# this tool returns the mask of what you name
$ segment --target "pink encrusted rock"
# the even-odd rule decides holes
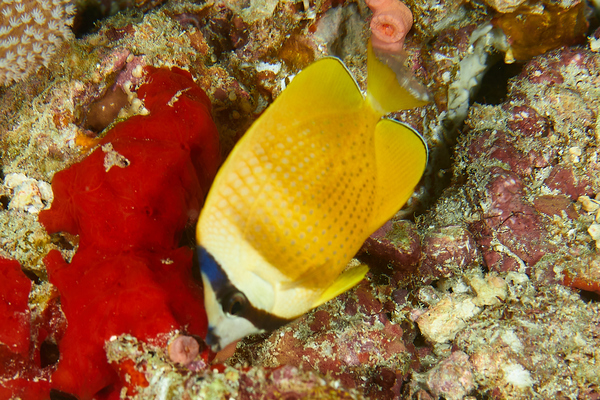
[[[522,105],[518,105],[510,108],[510,103],[505,103],[502,109],[505,109],[511,114],[507,121],[507,127],[512,131],[521,135],[539,137],[547,135],[550,128],[549,122],[546,118],[539,115],[536,110],[528,106]]]
[[[471,364],[468,355],[461,351],[455,351],[447,358],[440,363],[426,374],[426,384],[433,395],[438,397],[442,397],[448,400],[461,400],[475,388],[475,382]]]
[[[356,395],[348,391],[341,385],[331,383],[327,384],[327,381],[331,381],[331,378],[324,378],[311,371],[306,371],[300,368],[288,365],[269,370],[261,371],[258,375],[252,371],[248,372],[240,371],[239,380],[239,399],[253,399],[257,398],[268,399],[291,399],[289,400],[312,398],[333,398],[343,400],[349,400],[357,398]]]
[[[424,68],[426,72],[427,78],[434,82],[429,88],[433,94],[433,99],[438,108],[438,112],[446,111],[448,102],[448,87],[454,82],[459,79],[460,71],[460,66],[455,60],[464,58],[472,45],[470,41],[471,35],[478,26],[475,24],[470,24],[461,28],[451,27],[438,33],[428,46],[428,51],[424,54],[422,62]]]
[[[127,49],[123,47],[113,49],[110,53],[104,55],[101,59],[97,68],[95,72],[94,80],[98,82],[101,80],[106,78],[109,74],[113,74],[123,69],[131,52]]]
[[[500,271],[517,270],[521,266],[529,267],[537,263],[549,248],[546,242],[544,228],[537,212],[531,205],[525,203],[523,199],[523,182],[517,175],[498,167],[492,167],[489,171],[492,178],[486,188],[490,204],[481,221],[471,224],[471,229],[476,235],[476,239],[482,251],[484,259],[489,268]]]
[[[448,277],[468,266],[477,259],[478,254],[477,249],[477,245],[473,237],[465,227],[454,225],[436,229],[425,236],[423,242],[423,260],[419,269],[419,273],[427,280],[435,279],[443,277]]]
[[[535,209],[539,212],[548,216],[562,216],[563,212],[568,218],[575,220],[580,216],[575,209],[574,204],[569,197],[562,195],[545,195],[537,197],[533,202]]]
[[[499,106],[473,107],[462,142],[459,142],[458,159],[464,161],[457,173],[472,180],[466,185],[473,188],[471,201],[475,204],[480,216],[470,220],[468,228],[474,236],[485,263],[491,270],[502,271],[519,270],[546,282],[555,282],[557,278],[553,270],[556,261],[542,260],[542,256],[563,253],[575,257],[585,251],[585,244],[568,230],[568,222],[580,219],[573,202],[581,195],[594,195],[600,191],[598,175],[597,136],[593,133],[597,124],[598,97],[597,92],[599,58],[596,54],[580,49],[564,49],[538,57],[529,62],[520,75],[510,83],[510,92],[506,102]]]
[[[557,84],[561,84],[565,81],[558,69],[546,68],[540,58],[535,58],[528,63],[519,76],[518,79],[527,79],[534,83],[548,85]]]
[[[492,159],[496,159],[508,165],[511,171],[516,173],[521,176],[529,176],[532,172],[533,168],[539,168],[547,166],[548,162],[545,157],[535,150],[530,150],[526,153],[522,152],[516,147],[515,138],[502,131],[494,131],[486,130],[477,136],[469,145],[469,156],[475,159],[484,157],[488,157]]]
[[[327,311],[323,310],[319,310],[314,313],[314,317],[313,321],[309,325],[310,329],[314,332],[318,332],[323,331],[329,329],[330,325],[331,316]]]
[[[340,330],[338,326],[338,331],[332,329],[313,332],[310,337],[303,340],[296,337],[297,335],[291,330],[278,337],[272,358],[273,366],[291,365],[297,367],[307,367],[311,368],[340,380],[345,387],[355,388],[362,385],[361,377],[374,377],[373,369],[378,367],[384,359],[391,360],[408,354],[402,340],[402,329],[396,325],[392,325],[389,321],[385,321],[383,329],[360,332],[355,331],[351,328]],[[326,347],[327,351],[320,351]]]
[[[133,56],[122,68],[117,77],[115,82],[117,87],[123,87],[127,85],[131,85],[135,86],[139,85],[142,81],[145,75],[141,73],[142,69],[146,66],[146,64],[141,56]]]
[[[523,184],[521,179],[515,174],[498,167],[492,167],[489,172],[492,178],[487,187],[490,200],[490,210],[486,216],[489,220],[488,225],[496,227],[505,223],[507,218],[510,218],[514,212],[524,211],[528,206],[522,203],[521,197],[523,193]]]
[[[365,242],[359,253],[359,257],[367,262],[371,268],[380,271],[385,272],[389,270],[411,273],[416,269],[421,257],[421,242],[415,224],[410,221],[392,219],[386,223],[369,237]]]
[[[582,177],[576,178],[572,170],[562,167],[555,167],[552,171],[549,176],[544,182],[551,190],[557,190],[570,197],[571,200],[576,201],[581,196],[591,194],[592,191],[591,184],[588,177]]]
[[[480,224],[475,223],[471,225],[471,229],[478,234],[478,245],[481,251],[484,262],[488,269],[500,272],[516,271],[520,271],[521,265],[516,258],[504,252],[500,252],[496,250],[493,241],[492,243],[493,235],[492,231],[486,229]]]
[[[595,57],[590,57],[590,53],[586,50],[580,47],[571,47],[549,52],[542,57],[536,57],[529,62],[515,81],[514,80],[511,86],[519,85],[520,81],[527,80],[532,83],[545,85],[549,86],[554,85],[560,85],[565,83],[565,77],[572,74],[574,69],[580,69],[587,70],[594,74],[597,67]],[[569,66],[570,70],[562,69]]]
[[[368,283],[362,281],[356,288],[351,298],[349,294],[344,294],[341,299],[344,303],[345,312],[350,316],[353,316],[359,313],[371,316],[380,314],[380,313],[384,312],[384,306],[379,299],[376,298]]]
[[[398,398],[401,385],[406,378],[406,373],[413,357],[405,345],[405,331],[401,326],[391,322],[386,307],[375,295],[373,286],[364,280],[358,287],[300,318],[295,322],[276,331],[263,342],[247,339],[238,345],[237,352],[229,362],[265,366],[272,368],[288,365],[307,370],[313,370],[339,380],[344,387],[357,389],[369,393],[379,393],[373,398],[384,399]],[[415,332],[407,332],[413,339]],[[388,378],[382,380],[382,373]]]

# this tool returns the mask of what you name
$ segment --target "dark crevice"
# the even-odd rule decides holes
[[[65,232],[55,233],[50,235],[52,243],[65,250],[74,250],[78,242],[78,236],[69,234]]]
[[[417,325],[416,328],[416,334],[413,341],[413,345],[417,348],[426,347],[430,346],[429,345]]]
[[[85,3],[80,3],[75,16],[72,29],[75,36],[78,39],[97,30],[97,23],[105,17],[105,12],[103,12],[103,6],[97,1],[90,1]]]
[[[511,64],[507,64],[501,59],[489,68],[484,75],[480,89],[471,101],[474,103],[489,105],[496,105],[500,104],[506,100],[508,93],[508,81],[520,73],[524,64],[515,62]]]
[[[179,247],[185,247],[194,248],[196,244],[196,223],[192,224],[190,224],[186,226],[179,241]]]
[[[192,277],[196,283],[202,285],[203,283],[201,275],[201,272],[200,265],[198,257],[197,248],[194,248],[194,253],[192,259]]]
[[[42,284],[43,280],[39,277],[32,271],[27,269],[22,268],[22,271],[26,276],[28,278],[37,285]]]
[[[4,210],[8,209],[8,206],[10,202],[10,198],[6,195],[1,195],[0,198],[0,209],[4,209]],[[2,180],[3,182],[3,179]]]
[[[59,349],[57,344],[49,341],[44,341],[40,347],[40,360],[42,368],[53,365],[57,363],[60,357]]]
[[[580,290],[579,293],[581,299],[586,303],[595,302],[599,302],[600,300],[600,294],[593,291]]]
[[[79,399],[75,396],[68,393],[62,392],[55,389],[51,389],[50,394],[50,400],[77,400]]]

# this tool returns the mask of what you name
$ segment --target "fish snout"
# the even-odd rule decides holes
[[[217,352],[221,350],[220,339],[220,337],[215,333],[213,328],[209,326],[208,332],[205,339],[205,343],[210,347],[213,352]]]

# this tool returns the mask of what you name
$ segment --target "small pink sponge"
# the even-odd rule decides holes
[[[405,38],[412,26],[413,16],[411,12],[405,4],[397,0],[365,0],[368,6],[374,14],[371,21],[370,25],[372,33],[372,44],[374,49],[391,53],[398,53],[402,50]]]
[[[184,365],[188,364],[194,360],[199,353],[199,344],[194,338],[190,336],[179,336],[172,341],[168,347],[169,358],[174,362]]]

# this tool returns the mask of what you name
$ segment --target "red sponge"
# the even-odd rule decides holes
[[[179,329],[205,337],[207,326],[201,285],[192,279],[192,250],[178,247],[184,229],[195,224],[204,198],[220,164],[218,135],[210,114],[210,103],[206,95],[193,81],[189,73],[179,69],[149,68],[145,83],[137,91],[150,113],[145,116],[135,116],[115,126],[85,160],[55,175],[52,184],[55,198],[51,209],[40,213],[39,219],[49,232],[66,231],[80,236],[79,249],[68,265],[57,251],[51,252],[45,259],[50,280],[60,291],[62,308],[68,323],[65,335],[59,343],[60,358],[57,369],[52,376],[52,388],[77,396],[81,400],[97,397],[108,398],[127,383],[120,381],[119,374],[106,360],[104,345],[111,337],[128,333],[140,339],[162,345],[167,333]]]

